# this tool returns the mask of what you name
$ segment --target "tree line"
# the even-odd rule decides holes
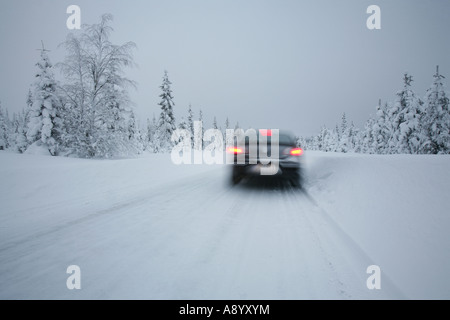
[[[135,46],[131,41],[118,46],[110,41],[112,15],[104,14],[98,24],[85,25],[81,34],[69,34],[61,45],[66,51],[65,60],[55,65],[63,77],[63,81],[56,81],[54,73],[54,67],[49,58],[48,51],[43,47],[41,51],[34,82],[28,93],[25,106],[22,111],[9,116],[8,111],[0,106],[0,150],[7,149],[22,153],[33,145],[47,149],[51,155],[74,156],[88,158],[107,158],[132,155],[147,151],[156,153],[169,151],[176,142],[171,139],[176,128],[190,131],[192,141],[203,137],[203,132],[197,132],[200,137],[195,136],[194,121],[203,121],[203,111],[199,110],[198,117],[194,120],[194,113],[190,104],[186,117],[182,116],[178,122],[175,117],[173,95],[167,70],[163,75],[159,105],[160,115],[147,120],[145,128],[140,129],[127,91],[137,84],[124,76],[124,69],[134,65],[132,52]],[[298,144],[306,149],[339,152],[353,152],[387,154],[401,153],[422,154],[450,154],[450,124],[449,101],[443,82],[444,77],[437,67],[430,87],[422,99],[411,88],[412,76],[404,73],[402,90],[398,91],[394,102],[379,103],[374,117],[368,119],[362,130],[348,122],[344,112],[340,124],[331,130],[324,126],[316,136],[298,138]],[[213,129],[219,129],[225,137],[225,130],[231,128],[229,118],[225,120],[223,130],[214,116],[212,123]],[[239,122],[233,128],[239,128]]]
[[[190,104],[186,120],[183,116],[177,125],[175,118],[173,96],[167,70],[164,74],[161,89],[160,115],[147,120],[146,128],[141,129],[134,113],[128,92],[129,88],[135,87],[136,83],[124,76],[124,68],[134,65],[132,51],[136,47],[132,41],[118,46],[110,41],[112,15],[104,14],[98,24],[85,25],[80,35],[70,34],[61,45],[67,52],[64,61],[52,66],[47,50],[43,47],[40,54],[40,59],[36,64],[37,70],[34,83],[28,93],[25,106],[22,111],[15,113],[10,117],[7,110],[0,105],[0,150],[7,149],[20,153],[25,152],[32,144],[47,149],[51,155],[62,155],[89,158],[106,158],[138,154],[146,150],[154,153],[170,151],[174,143],[171,139],[172,134],[176,128],[188,129],[193,133],[195,120],[202,121],[204,116],[201,109],[196,120]],[[62,73],[63,81],[59,82],[55,79],[54,70],[55,66]],[[212,125],[219,129],[216,118]],[[225,122],[225,128],[229,127],[228,118]]]
[[[298,138],[298,142],[304,149],[338,152],[350,152],[380,154],[450,154],[450,122],[449,99],[443,82],[444,76],[439,73],[439,67],[437,66],[432,83],[422,98],[415,93],[411,85],[414,78],[406,72],[403,77],[403,88],[397,92],[394,102],[387,102],[382,104],[380,100],[376,110],[375,116],[369,118],[362,129],[355,127],[353,123],[349,124],[345,112],[342,116],[341,123],[332,129],[323,126],[316,136]]]

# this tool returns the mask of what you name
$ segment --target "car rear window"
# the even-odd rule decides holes
[[[294,145],[295,143],[293,136],[290,135],[285,133],[280,132],[279,135],[279,144],[282,145]],[[271,136],[268,136],[267,139],[267,143],[270,144],[271,142]],[[247,135],[245,138],[246,144],[250,143],[249,142],[249,138]],[[260,135],[258,133],[257,137],[258,143],[260,139]]]

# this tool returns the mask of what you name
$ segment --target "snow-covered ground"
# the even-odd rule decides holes
[[[148,154],[136,159],[110,160],[90,160],[34,155],[20,155],[0,151],[0,299],[304,299],[365,299],[450,298],[450,215],[447,196],[450,185],[450,156],[406,155],[384,156],[305,152],[306,192],[296,191],[283,184],[249,181],[233,188],[227,184],[229,168],[225,166],[173,165],[169,155]],[[81,290],[69,290],[66,285],[68,265],[79,265],[81,272]],[[368,265],[378,265],[381,270],[381,290],[369,290],[366,285]]]

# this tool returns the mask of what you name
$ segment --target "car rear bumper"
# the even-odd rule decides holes
[[[239,167],[242,174],[247,175],[259,176],[260,175],[272,175],[277,176],[297,174],[300,169],[300,163],[297,161],[280,161],[277,163],[262,164],[268,162],[262,161],[263,163],[259,162],[255,164],[234,164],[234,166]]]

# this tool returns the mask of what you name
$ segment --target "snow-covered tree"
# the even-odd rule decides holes
[[[439,73],[439,69],[437,66],[433,83],[426,93],[424,101],[418,98],[411,88],[412,77],[406,72],[403,77],[403,89],[397,92],[394,103],[387,102],[382,105],[381,98],[377,106],[375,117],[369,117],[362,131],[351,123],[349,126],[345,112],[342,116],[341,124],[332,131],[323,126],[317,136],[297,140],[305,144],[305,148],[312,150],[347,152],[352,151],[356,152],[384,154],[407,153],[433,153],[450,154],[450,122],[449,99],[443,83],[444,76]]]
[[[336,134],[337,142],[341,141],[340,140],[342,135],[341,136],[341,132],[339,128],[338,124],[336,124],[334,131]],[[336,150],[334,151],[337,151],[338,147],[336,144]]]
[[[78,35],[71,33],[63,44],[67,52],[64,62],[59,65],[67,82],[63,85],[65,112],[64,123],[67,134],[65,138],[65,147],[82,157],[107,157],[131,150],[127,146],[128,141],[127,122],[129,118],[130,103],[127,89],[135,83],[123,75],[124,68],[133,65],[132,50],[136,45],[131,41],[121,45],[115,45],[110,40],[112,15],[106,14],[101,17],[100,23],[84,26],[82,33]]]
[[[346,117],[346,113],[343,113],[341,121],[341,134],[339,142],[339,146],[338,151],[340,152],[344,152],[344,153],[349,151],[352,149],[351,138],[350,134],[351,134]]]
[[[61,102],[57,92],[57,84],[53,72],[52,65],[47,54],[47,50],[41,49],[41,59],[36,65],[38,68],[34,85],[34,90],[32,94],[32,104],[30,109],[28,126],[26,135],[29,143],[37,143],[47,148],[52,155],[57,155],[62,127],[61,111]]]
[[[333,131],[323,126],[321,132],[321,139],[319,139],[322,143],[322,151],[330,152],[335,151],[337,140],[336,142],[336,137]]]
[[[128,139],[130,147],[134,153],[140,154],[144,149],[142,136],[140,128],[134,113],[131,109],[128,121],[128,129],[127,127],[128,135]]]
[[[24,110],[18,114],[15,118],[14,131],[15,132],[14,139],[15,151],[22,153],[29,147],[26,135],[27,131],[27,120],[26,111]]]
[[[368,119],[365,124],[364,129],[361,133],[360,138],[359,145],[356,151],[356,152],[367,153],[371,153],[369,154],[375,153],[375,146],[374,127],[376,123],[375,119],[371,116]]]
[[[155,145],[155,136],[157,125],[156,119],[154,113],[153,116],[152,120],[148,119],[147,120],[147,125],[145,139],[145,149],[149,151],[154,152]]]
[[[201,109],[199,110],[199,114],[198,121],[199,121],[203,123],[203,113]]]
[[[195,138],[194,136],[194,140],[197,141],[203,140],[205,128],[205,124],[203,122],[203,112],[200,108],[199,112],[198,121],[202,124],[201,127],[201,131],[197,132],[197,134]],[[202,142],[202,147],[203,149],[204,145]]]
[[[349,151],[354,152],[360,152],[360,144],[361,146],[360,137],[361,137],[360,133],[360,129],[356,127],[352,121],[348,129],[349,142],[350,146],[350,147]]]
[[[346,131],[348,127],[348,123],[347,121],[345,112],[344,112],[341,119],[341,134],[343,135],[345,131]]]
[[[361,152],[362,144],[362,138],[363,134],[359,128],[355,126],[353,122],[351,122],[350,129],[350,133],[351,151],[354,152]]]
[[[173,97],[171,87],[171,83],[168,77],[168,73],[166,70],[164,73],[162,85],[160,87],[162,91],[160,95],[161,100],[159,104],[161,111],[157,126],[155,137],[156,143],[156,152],[166,152],[170,151],[173,145],[171,140],[172,134],[176,127],[174,112],[173,108],[174,106]]]
[[[230,124],[228,116],[225,121],[225,127],[223,131],[224,139],[225,137],[224,145],[227,146],[227,145],[231,145],[232,141],[232,137],[228,137],[226,134],[226,131],[227,129],[231,129]]]
[[[191,137],[191,146],[193,146],[194,138],[194,113],[193,113],[191,104],[189,104],[188,114],[187,121],[188,130],[189,130]]]
[[[2,109],[1,102],[0,104],[0,150],[4,150],[8,148],[9,146],[9,120],[7,115],[7,111]]]
[[[412,77],[407,73],[405,73],[403,78],[404,86],[403,90],[397,92],[396,99],[393,106],[389,111],[389,119],[392,124],[393,130],[392,134],[388,143],[389,153],[417,153],[419,142],[416,136],[418,131],[419,119],[421,111],[421,102],[414,92],[411,88]]]
[[[182,116],[179,123],[178,122],[177,129],[184,130],[188,130],[189,132],[189,126],[187,122],[184,117],[185,116]],[[182,137],[180,136],[181,135],[177,136],[176,141],[175,139],[176,143],[177,143],[181,141]]]
[[[439,153],[450,154],[450,121],[449,98],[446,93],[444,87],[443,80],[445,77],[439,73],[439,69],[437,66],[436,71],[433,77],[434,79],[432,85],[427,91],[424,100],[424,112],[421,123],[422,134],[420,138],[421,142],[421,152],[435,154]]]
[[[390,140],[391,132],[390,128],[391,124],[388,120],[388,113],[387,109],[389,108],[387,103],[383,106],[380,101],[379,105],[376,108],[376,117],[374,123],[372,127],[373,145],[373,151],[378,154],[382,154],[387,152],[388,141]]]
[[[189,127],[187,122],[183,116],[182,116],[180,121],[177,127],[179,129],[185,130],[189,130]]]

